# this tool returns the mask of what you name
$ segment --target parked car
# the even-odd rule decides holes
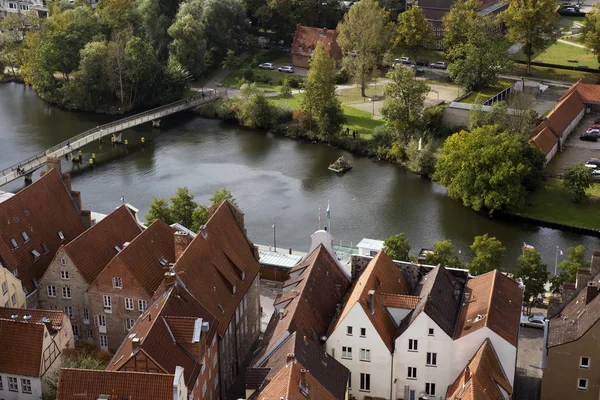
[[[414,63],[418,66],[429,66],[430,64],[428,60],[418,60]]]
[[[395,61],[396,63],[409,64],[411,63],[411,61],[409,57],[399,57],[401,58],[396,58]]]
[[[431,68],[440,69],[446,69],[447,67],[447,63],[445,62],[437,61],[439,62],[432,63],[430,66]]]
[[[274,70],[274,65],[271,63],[261,63],[263,64],[259,64],[258,68],[261,69]]]
[[[592,171],[592,176],[595,178],[599,178],[600,176],[600,169],[595,169],[593,170]]]
[[[278,70],[279,72],[294,73],[294,67],[292,66],[285,66],[278,68]]]
[[[586,163],[586,164],[593,165],[597,168],[600,168],[600,160],[596,159],[589,159]]]
[[[530,316],[521,316],[520,323],[521,326],[525,327],[529,327],[543,329],[544,327],[544,323],[545,319],[543,316],[539,315],[534,315]]]
[[[589,134],[593,133],[600,134],[600,129],[596,128],[588,128],[586,131],[586,133],[590,133]]]
[[[423,67],[416,64],[411,64],[410,67],[411,68],[415,71],[416,74],[421,74],[425,72],[425,69]]]
[[[595,123],[591,125],[587,128],[590,129],[600,129],[600,123]]]
[[[585,133],[579,137],[579,139],[585,141],[589,141],[596,142],[598,139],[599,135],[596,133],[587,133],[587,132]]]

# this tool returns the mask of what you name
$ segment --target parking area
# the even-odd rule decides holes
[[[547,166],[547,171],[552,174],[562,174],[567,167],[576,162],[585,162],[592,158],[600,158],[600,140],[596,142],[583,141],[579,139],[589,126],[593,124],[595,119],[600,118],[600,114],[596,113],[591,113],[585,115],[564,144],[561,152],[555,156],[551,163]]]

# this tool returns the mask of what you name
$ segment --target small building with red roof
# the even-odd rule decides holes
[[[309,27],[297,24],[292,45],[292,64],[297,67],[308,68],[310,57],[319,42],[323,43],[328,51],[330,56],[335,60],[336,64],[342,61],[343,55],[342,51],[337,42],[337,31],[324,28]]]

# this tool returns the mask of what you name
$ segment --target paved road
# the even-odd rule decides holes
[[[518,344],[517,369],[517,375],[515,383],[515,392],[514,400],[538,400],[540,397],[542,372],[543,330],[533,328],[521,327]],[[546,310],[542,309],[533,309],[533,313],[540,313],[546,316]]]

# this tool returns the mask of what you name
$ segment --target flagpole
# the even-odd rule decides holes
[[[557,268],[558,254],[559,246],[556,246],[555,264],[555,266],[554,273],[556,277],[557,274]]]
[[[273,231],[274,245],[274,249],[275,253],[277,251],[276,244],[276,227],[274,222],[273,225]]]
[[[318,209],[318,230],[321,230],[321,217],[320,206]]]
[[[331,226],[330,207],[330,203],[328,199],[327,213],[328,221],[328,231],[330,234],[330,236],[332,231]]]

